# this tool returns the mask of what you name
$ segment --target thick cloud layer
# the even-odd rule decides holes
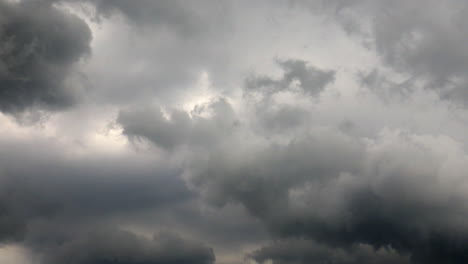
[[[74,64],[85,55],[90,53],[91,32],[86,23],[76,16],[40,2],[12,3],[0,1],[0,38],[1,42],[0,53],[0,110],[9,113],[15,113],[36,106],[54,109],[69,106],[74,102],[75,96],[72,83],[68,79],[72,73]]]
[[[42,234],[42,224],[35,225],[44,221],[50,222],[47,226],[57,224],[66,225],[70,224],[70,228],[75,228],[85,222],[94,223],[127,213],[151,209],[163,210],[168,204],[175,205],[190,200],[193,195],[181,180],[177,178],[178,171],[169,167],[164,168],[152,165],[150,161],[136,161],[126,156],[114,156],[110,162],[107,158],[94,155],[93,158],[80,158],[71,160],[64,158],[53,142],[47,140],[37,143],[23,144],[13,140],[12,143],[1,142],[1,152],[2,157],[0,178],[2,183],[0,194],[2,212],[0,216],[1,228],[0,241],[26,241],[37,232]],[[24,159],[28,161],[27,166],[14,162],[19,159]],[[38,155],[48,149],[46,157]]]
[[[178,263],[209,264],[214,263],[215,257],[211,249],[199,243],[191,241],[187,241],[171,233],[161,233],[154,236],[152,240],[136,235],[127,231],[103,229],[81,235],[66,243],[50,251],[50,254],[46,255],[45,260],[48,263],[56,263],[91,264],[110,263],[135,264]]]
[[[313,241],[303,240],[288,240],[284,241],[279,241],[258,250],[248,256],[259,263],[265,263],[269,260],[276,264],[290,264],[313,263],[329,263],[344,264],[365,263],[388,264],[400,264],[411,263],[407,257],[401,256],[396,252],[390,248],[384,248],[376,250],[369,246],[361,244],[353,246],[348,249],[334,248],[319,244]]]
[[[313,0],[275,1],[200,1],[0,0],[0,235],[0,242],[7,245],[0,253],[19,247],[24,257],[13,264],[50,263],[119,263],[132,264],[165,263],[230,264],[246,262],[284,264],[321,263],[353,264],[358,263],[468,263],[467,187],[468,149],[465,69],[467,65],[465,42],[466,4],[455,1],[317,1]]]
[[[146,139],[163,148],[184,144],[190,146],[190,150],[201,149],[195,153],[189,153],[191,180],[208,200],[218,206],[233,202],[242,204],[250,214],[261,220],[273,235],[279,238],[305,238],[319,241],[327,246],[348,249],[358,244],[366,244],[377,250],[389,247],[396,251],[397,259],[404,256],[417,263],[465,263],[468,244],[466,238],[467,227],[462,219],[468,212],[462,201],[466,200],[464,188],[466,181],[463,176],[468,169],[465,165],[467,157],[462,145],[448,137],[414,134],[407,131],[385,129],[371,138],[360,137],[338,127],[323,126],[311,124],[305,119],[298,123],[291,138],[291,131],[271,131],[255,128],[265,122],[251,122],[263,117],[256,112],[263,107],[273,107],[275,99],[271,97],[269,103],[251,104],[252,97],[248,96],[244,105],[247,116],[239,116],[224,99],[223,108],[215,107],[220,102],[214,101],[201,108],[211,110],[188,113],[175,112],[166,118],[160,110],[122,112],[118,120],[128,136]],[[199,140],[203,130],[195,128],[201,124],[210,131],[203,131],[210,140]],[[259,256],[256,260],[276,259],[272,252],[273,256]],[[353,263],[353,255],[339,261]],[[263,90],[263,96],[271,96],[270,90]],[[170,136],[170,141],[164,140],[163,135]],[[247,94],[256,87],[248,87]],[[293,96],[302,95],[292,91]]]

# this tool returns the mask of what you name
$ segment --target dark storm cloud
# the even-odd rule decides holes
[[[461,219],[468,213],[462,202],[465,198],[462,191],[453,193],[455,185],[445,188],[438,185],[436,179],[443,176],[437,174],[440,163],[436,155],[410,139],[398,136],[392,147],[383,146],[384,150],[377,153],[344,136],[345,139],[333,138],[328,130],[328,136],[322,135],[293,142],[289,145],[273,148],[234,160],[231,155],[216,153],[205,165],[196,180],[205,190],[205,194],[217,203],[222,203],[233,201],[242,203],[251,214],[261,219],[268,227],[271,233],[279,237],[304,237],[316,239],[328,245],[346,248],[357,243],[366,243],[377,249],[390,246],[402,254],[408,254],[415,263],[463,263],[467,262],[468,230]],[[433,166],[420,167],[424,164],[433,164]],[[232,157],[223,161],[222,156]]]
[[[285,90],[292,89],[291,85],[295,81],[299,82],[298,85],[301,91],[306,94],[314,96],[320,93],[325,87],[327,85],[334,81],[336,72],[319,69],[313,66],[309,66],[307,62],[302,60],[291,60],[277,60],[277,64],[281,67],[284,72],[282,78],[278,80],[268,76],[255,76],[251,77],[246,80],[246,87],[251,90],[260,89],[269,94],[273,94]]]
[[[52,225],[74,227],[88,223],[106,221],[116,216],[122,216],[146,210],[161,209],[185,202],[193,198],[194,194],[188,190],[184,182],[178,177],[180,171],[148,161],[144,162],[126,156],[110,158],[95,156],[89,158],[71,159],[64,158],[60,150],[56,149],[53,142],[36,142],[29,145],[15,141],[11,143],[1,142],[0,179],[1,183],[0,192],[0,223],[1,230],[0,241],[21,241],[28,240],[36,233],[42,234],[42,226],[36,224],[45,221]],[[48,149],[47,153],[37,154],[43,149]]]
[[[67,78],[72,73],[74,64],[82,57],[90,52],[91,33],[86,23],[76,16],[53,7],[51,5],[40,2],[26,2],[12,3],[2,0],[0,6],[0,111],[11,113],[22,111],[32,106],[45,107],[50,109],[61,108],[71,105],[74,101],[75,97],[72,87],[67,82]]]
[[[204,164],[196,164],[195,170],[199,176],[194,180],[199,184],[207,187],[205,195],[216,204],[223,204],[233,201],[241,201],[250,213],[268,221],[281,220],[276,218],[289,215],[287,202],[289,195],[289,190],[301,185],[309,180],[319,182],[324,181],[328,178],[334,178],[339,176],[341,170],[345,167],[347,171],[353,171],[357,169],[361,158],[359,145],[352,141],[340,135],[334,135],[330,134],[329,138],[318,138],[313,135],[295,139],[285,146],[273,144],[262,149],[254,149],[240,157],[226,153],[214,152]],[[333,157],[333,161],[327,152],[328,148],[340,148],[341,152]],[[248,144],[246,142],[237,144]]]
[[[246,241],[256,241],[258,236],[265,237],[262,227],[242,210],[236,209],[214,210],[210,213],[202,210],[206,205],[197,199],[198,195],[194,191],[189,189],[180,176],[182,172],[179,166],[172,166],[163,161],[157,161],[144,155],[103,155],[89,154],[85,156],[76,156],[63,153],[64,146],[50,140],[33,140],[27,143],[21,140],[6,140],[0,144],[0,242],[5,244],[14,243],[24,246],[34,255],[41,258],[41,263],[61,263],[65,258],[72,263],[91,263],[113,259],[119,263],[186,263],[214,263],[213,252],[200,244],[165,236],[158,236],[153,242],[142,238],[133,239],[134,235],[127,232],[106,229],[121,226],[143,227],[151,233],[159,229],[172,231],[182,235],[188,234],[195,239],[226,251],[230,247],[237,247]]]
[[[177,263],[198,264],[212,264],[216,260],[212,249],[198,242],[185,240],[175,234],[166,232],[154,235],[153,239],[148,239],[127,231],[105,228],[100,230],[95,230],[79,235],[71,240],[45,251],[44,263],[59,264],[63,263],[78,264],[157,264],[173,264]]]
[[[270,260],[275,264],[294,264],[317,263],[350,264],[360,264],[364,263],[383,264],[407,264],[411,263],[406,256],[401,256],[392,249],[384,249],[376,250],[367,245],[355,245],[346,249],[332,247],[314,242],[314,241],[299,239],[290,239],[292,240],[279,241],[255,251],[247,256],[259,263],[266,263]]]
[[[231,203],[241,203],[251,215],[261,220],[273,236],[281,238],[305,238],[314,239],[325,245],[345,249],[360,243],[367,244],[377,250],[391,246],[400,255],[408,255],[413,263],[463,263],[467,262],[468,238],[468,229],[462,220],[468,213],[463,203],[466,199],[463,191],[456,188],[459,171],[467,171],[466,166],[462,165],[467,155],[457,155],[455,161],[445,159],[439,146],[446,145],[450,153],[459,153],[453,142],[443,139],[409,134],[405,132],[386,132],[372,139],[361,139],[342,132],[337,128],[310,127],[303,135],[296,135],[282,143],[270,140],[268,135],[252,135],[248,120],[254,117],[250,116],[245,120],[240,117],[239,127],[234,131],[228,126],[210,129],[210,138],[225,139],[207,142],[197,141],[200,151],[188,153],[192,183],[199,188],[204,197],[214,205],[221,206]],[[156,124],[145,129],[132,130],[132,136],[138,136],[160,146],[162,138],[154,133],[165,127],[175,132],[177,126],[169,126],[170,121],[154,122],[145,117],[149,124]],[[183,135],[170,133],[172,145],[183,144],[194,139],[193,129],[186,129]],[[233,114],[231,110],[226,114],[218,113],[203,119],[206,124],[216,124],[217,120],[233,120]],[[120,123],[125,131],[132,126],[131,118],[143,125],[142,116],[137,114]],[[186,115],[186,124],[196,121]],[[444,177],[448,177],[442,186],[438,182]]]
[[[194,1],[53,0],[47,1],[0,2],[0,112],[15,113],[34,107],[60,108],[72,104],[73,95],[66,85],[76,63],[89,52],[90,32],[83,20],[62,10],[84,4],[94,9],[102,24],[95,24],[100,38],[92,45],[103,54],[89,71],[99,99],[112,101],[110,115],[97,115],[101,105],[78,114],[62,113],[44,122],[44,127],[21,128],[7,122],[0,125],[0,135],[16,134],[0,141],[0,242],[21,244],[40,257],[41,263],[108,264],[192,263],[211,264],[215,262],[213,246],[229,256],[249,252],[246,257],[259,263],[296,264],[320,262],[344,264],[391,263],[468,263],[468,192],[466,143],[444,130],[445,120],[461,134],[466,125],[464,113],[454,126],[454,115],[434,93],[421,90],[422,98],[413,99],[412,91],[421,87],[435,90],[442,96],[464,98],[467,65],[464,30],[466,7],[453,1],[372,1],[368,0],[291,1],[330,11],[351,37],[372,45],[381,62],[360,72],[358,81],[353,68],[339,72],[320,65],[340,65],[339,58],[330,58],[330,63],[311,65],[305,58],[278,60],[279,76],[268,71],[233,80],[245,68],[238,65],[262,58],[254,67],[268,68],[273,53],[300,46],[312,38],[297,39],[279,26],[284,20],[295,20],[289,26],[304,24],[310,12],[290,8],[283,17],[284,5],[269,1],[252,4],[240,1],[232,11],[224,1]],[[286,48],[268,50],[261,41],[264,33],[291,39]],[[77,117],[85,117],[103,123],[115,118],[117,125],[105,136]],[[381,100],[362,96],[362,86],[369,87],[386,99],[398,97],[393,107],[382,106]],[[200,87],[206,88],[210,98],[186,111],[176,107],[193,103]],[[261,29],[257,22],[272,26],[254,37],[245,35],[243,26]],[[237,90],[221,95],[217,80],[224,80]],[[157,148],[127,149],[121,135],[137,146],[151,144]],[[148,234],[167,228],[170,233],[159,233],[151,239],[135,234]],[[329,40],[347,44],[334,30]],[[295,50],[283,56],[297,57],[304,50]],[[169,94],[181,95],[175,104]],[[51,139],[36,139],[35,132]],[[89,150],[81,139],[97,148]],[[87,136],[75,136],[75,128]],[[359,54],[351,57],[373,60]],[[144,107],[152,103],[162,107]],[[238,31],[228,31],[233,24]],[[427,116],[418,113],[429,109]]]

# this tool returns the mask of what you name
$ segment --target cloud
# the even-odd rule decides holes
[[[138,215],[139,212],[157,210],[162,211],[170,206],[176,206],[192,200],[195,196],[180,178],[180,170],[129,154],[103,155],[89,153],[84,157],[77,157],[63,152],[64,145],[48,140],[38,139],[29,143],[11,139],[0,142],[1,147],[0,178],[1,183],[0,194],[0,228],[0,241],[5,242],[11,241],[22,242],[33,240],[38,236],[42,237],[46,233],[66,233],[71,231],[59,231],[61,226],[67,229],[80,229],[85,226],[109,221],[116,218],[121,220],[130,215]]]
[[[438,1],[373,1],[364,0],[350,1],[343,1],[339,0],[323,2],[312,0],[293,1],[293,3],[300,6],[307,6],[316,14],[317,10],[321,10],[335,17],[338,23],[351,34],[356,34],[375,51],[384,64],[391,67],[398,72],[418,79],[425,83],[424,88],[436,90],[444,98],[466,103],[467,95],[465,87],[467,82],[465,72],[468,65],[466,42],[466,19],[467,5],[458,1],[446,1],[442,3]]]
[[[335,72],[333,71],[319,69],[312,66],[308,66],[306,61],[289,59],[290,60],[276,60],[277,64],[281,67],[284,72],[281,79],[277,80],[267,76],[252,76],[246,80],[246,88],[251,90],[262,89],[266,91],[270,94],[273,94],[285,90],[294,89],[293,84],[296,80],[298,82],[297,86],[299,87],[300,91],[307,95],[316,96],[325,88],[325,86],[334,81],[335,77]]]
[[[200,243],[183,239],[176,235],[168,232],[156,234],[152,239],[148,239],[130,232],[116,229],[105,228],[83,234],[57,247],[47,251],[44,260],[47,263],[61,263],[65,262],[75,264],[108,263],[137,264],[174,263],[212,264],[215,260],[213,250]]]
[[[211,127],[209,136],[213,141],[196,140],[196,129],[178,130],[178,118],[162,119],[162,113],[157,111],[148,116],[140,114],[128,115],[126,122],[119,121],[125,131],[130,131],[132,119],[139,124],[155,124],[145,129],[133,130],[132,136],[142,138],[161,146],[163,137],[155,135],[159,130],[169,128],[172,145],[185,144],[196,146],[184,152],[190,181],[212,205],[221,207],[231,203],[240,204],[254,217],[262,222],[273,237],[281,239],[302,238],[315,240],[326,246],[345,251],[357,244],[365,244],[377,251],[392,248],[397,255],[406,256],[414,263],[461,263],[465,261],[467,227],[461,219],[468,212],[464,206],[466,181],[463,176],[468,169],[465,165],[467,156],[460,143],[450,137],[419,134],[403,130],[382,129],[380,133],[370,138],[347,133],[338,127],[314,125],[305,120],[298,126],[305,128],[294,134],[252,129],[257,125],[250,121],[263,117],[255,115],[256,107],[248,108],[249,100],[241,108],[248,114],[242,115],[232,109],[227,112],[215,111],[213,115],[198,120],[199,117],[185,114],[184,124],[197,124],[202,119],[204,127]],[[228,126],[210,126],[220,120],[238,120],[238,126],[234,129]],[[160,116],[161,122],[151,122],[150,116]],[[259,261],[269,259],[259,256]],[[348,258],[355,261],[352,253]],[[176,131],[185,131],[177,135]]]
[[[22,2],[16,3],[1,1],[0,22],[0,75],[0,111],[11,113],[20,112],[32,107],[41,107],[49,109],[58,109],[67,107],[73,104],[76,96],[71,83],[68,79],[74,74],[74,66],[81,58],[90,53],[91,32],[86,23],[76,16],[47,4],[40,2]]]
[[[229,133],[229,129],[235,129],[237,122],[231,105],[224,99],[220,98],[194,110],[191,117],[187,112],[175,109],[170,112],[168,117],[164,116],[161,108],[151,109],[152,108],[132,109],[120,111],[117,121],[123,128],[123,133],[132,140],[145,139],[164,149],[170,150],[183,145],[194,147],[198,145],[204,146],[214,144],[224,139],[224,133]],[[200,113],[208,113],[212,114],[211,118],[206,118]]]
[[[238,263],[245,254],[249,262],[285,264],[320,262],[347,263],[466,263],[468,256],[467,159],[466,110],[463,105],[466,80],[463,31],[465,4],[415,1],[296,1],[220,2],[208,0],[188,3],[181,1],[138,1],[76,0],[26,1],[0,1],[0,37],[5,40],[0,47],[0,104],[0,157],[0,242],[26,248],[41,263],[215,263],[227,264]],[[74,87],[84,85],[78,76],[82,73],[90,87],[78,107],[71,107],[77,98]],[[10,115],[32,121],[18,124]]]
[[[200,75],[205,72],[214,73],[213,76],[221,77],[230,65],[226,63],[231,55],[226,50],[227,40],[231,33],[230,25],[231,21],[230,4],[224,1],[203,0],[196,3],[181,1],[159,1],[145,0],[136,2],[97,0],[57,0],[53,3],[77,10],[84,9],[83,14],[97,36],[93,44],[93,54],[84,70],[92,88],[88,95],[92,100],[106,104],[115,104],[127,106],[133,103],[148,103],[152,100],[169,105],[176,102],[193,88],[193,82],[197,81]]]
[[[401,256],[393,250],[384,248],[376,250],[370,246],[362,244],[356,245],[346,249],[330,247],[310,240],[296,239],[291,240],[277,241],[269,245],[255,251],[247,256],[259,263],[266,263],[269,259],[275,264],[291,264],[314,263],[325,263],[348,264],[366,263],[385,264],[398,264],[411,263],[409,259],[405,256]]]
[[[413,135],[397,132],[388,132],[366,144],[343,135],[334,135],[328,131],[300,140],[295,140],[284,146],[267,147],[263,150],[233,157],[226,148],[226,153],[216,153],[207,162],[195,180],[209,198],[218,203],[234,202],[243,204],[251,214],[261,219],[273,234],[279,237],[302,237],[316,239],[331,246],[347,248],[357,243],[365,243],[377,248],[392,247],[401,254],[408,254],[415,263],[463,263],[466,259],[466,226],[460,218],[466,214],[466,209],[462,204],[465,199],[463,173],[468,169],[464,165],[467,154],[460,154],[461,149],[449,139]],[[447,152],[439,153],[440,144],[447,144]]]
[[[131,2],[120,0],[116,1],[102,0],[79,0],[82,2],[88,2],[95,6],[97,15],[101,15],[105,17],[109,17],[119,13],[125,16],[129,21],[137,26],[141,26],[145,27],[151,25],[155,25],[162,28],[167,27],[174,31],[182,37],[195,37],[200,34],[205,34],[220,26],[220,24],[212,24],[211,22],[216,19],[221,19],[221,15],[226,12],[226,3],[219,1],[204,0],[197,3],[189,3],[182,1],[167,1],[169,0],[157,1],[146,0],[135,2]]]

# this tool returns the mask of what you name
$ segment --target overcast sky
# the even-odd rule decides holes
[[[323,263],[346,264],[468,264],[468,2],[453,0],[117,0],[0,0],[0,264],[308,264]]]

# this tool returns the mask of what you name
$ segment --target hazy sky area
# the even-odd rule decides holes
[[[0,0],[0,264],[432,264],[468,264],[468,1],[451,0],[19,0]]]

